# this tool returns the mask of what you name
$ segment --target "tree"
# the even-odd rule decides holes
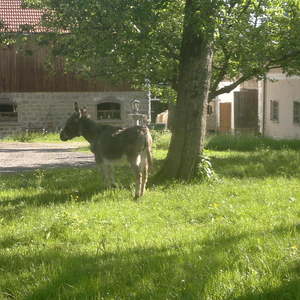
[[[54,32],[39,38],[41,43],[47,41],[52,48],[54,54],[65,57],[66,68],[89,77],[102,77],[117,81],[130,78],[130,84],[142,86],[146,77],[150,79],[153,85],[170,87],[177,93],[176,122],[166,163],[162,171],[165,177],[189,180],[194,176],[199,155],[202,151],[205,128],[205,117],[207,101],[222,93],[229,92],[239,84],[252,78],[263,78],[269,69],[280,66],[286,72],[300,73],[300,35],[299,0],[173,0],[113,0],[26,0],[29,4],[48,8],[42,23]],[[219,83],[225,79],[234,82],[226,87],[219,89]]]

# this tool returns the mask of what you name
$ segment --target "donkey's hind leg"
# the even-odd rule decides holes
[[[141,195],[142,197],[146,189],[146,185],[148,180],[148,168],[149,168],[148,164],[147,155],[146,153],[142,153],[141,158],[141,168],[142,176],[141,191]]]
[[[128,158],[129,161],[131,165],[132,169],[134,173],[135,179],[135,199],[139,198],[142,194],[142,179],[141,160],[141,156],[140,154],[136,156]]]

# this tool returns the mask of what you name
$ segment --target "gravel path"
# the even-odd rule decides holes
[[[94,164],[94,158],[92,154],[88,152],[76,152],[75,149],[81,146],[85,146],[88,144],[78,143],[30,143],[10,142],[8,143],[0,143],[0,174],[27,171],[37,169],[62,167],[79,166],[86,166]]]

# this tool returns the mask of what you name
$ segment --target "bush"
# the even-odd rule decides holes
[[[8,140],[20,142],[31,142],[36,139],[44,136],[48,133],[44,130],[39,131],[41,132],[34,132],[27,130],[23,130],[7,138],[6,140]]]
[[[208,138],[205,148],[209,150],[226,151],[226,150],[245,151],[253,151],[263,149],[280,150],[287,149],[296,150],[300,150],[300,140],[277,140],[272,138],[256,136],[244,135],[215,135]]]
[[[210,182],[211,181],[215,181],[217,178],[216,172],[215,174],[210,158],[204,155],[200,155],[198,161],[199,159],[196,170],[196,177],[202,181]]]

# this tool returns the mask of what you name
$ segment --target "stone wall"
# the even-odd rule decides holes
[[[116,102],[121,104],[121,120],[109,120],[97,121],[103,123],[124,126],[132,125],[131,117],[129,115],[131,112],[130,102],[135,99],[141,100],[140,113],[148,114],[148,102],[145,92],[129,92],[82,92],[78,93],[74,92],[46,93],[48,92],[36,93],[0,93],[0,98],[8,98],[17,105],[18,118],[17,122],[0,122],[0,138],[20,130],[40,130],[44,129],[54,131],[60,130],[68,117],[73,111],[73,105],[75,101],[79,103],[80,107],[86,106],[91,119],[97,120],[97,104],[104,102]]]

